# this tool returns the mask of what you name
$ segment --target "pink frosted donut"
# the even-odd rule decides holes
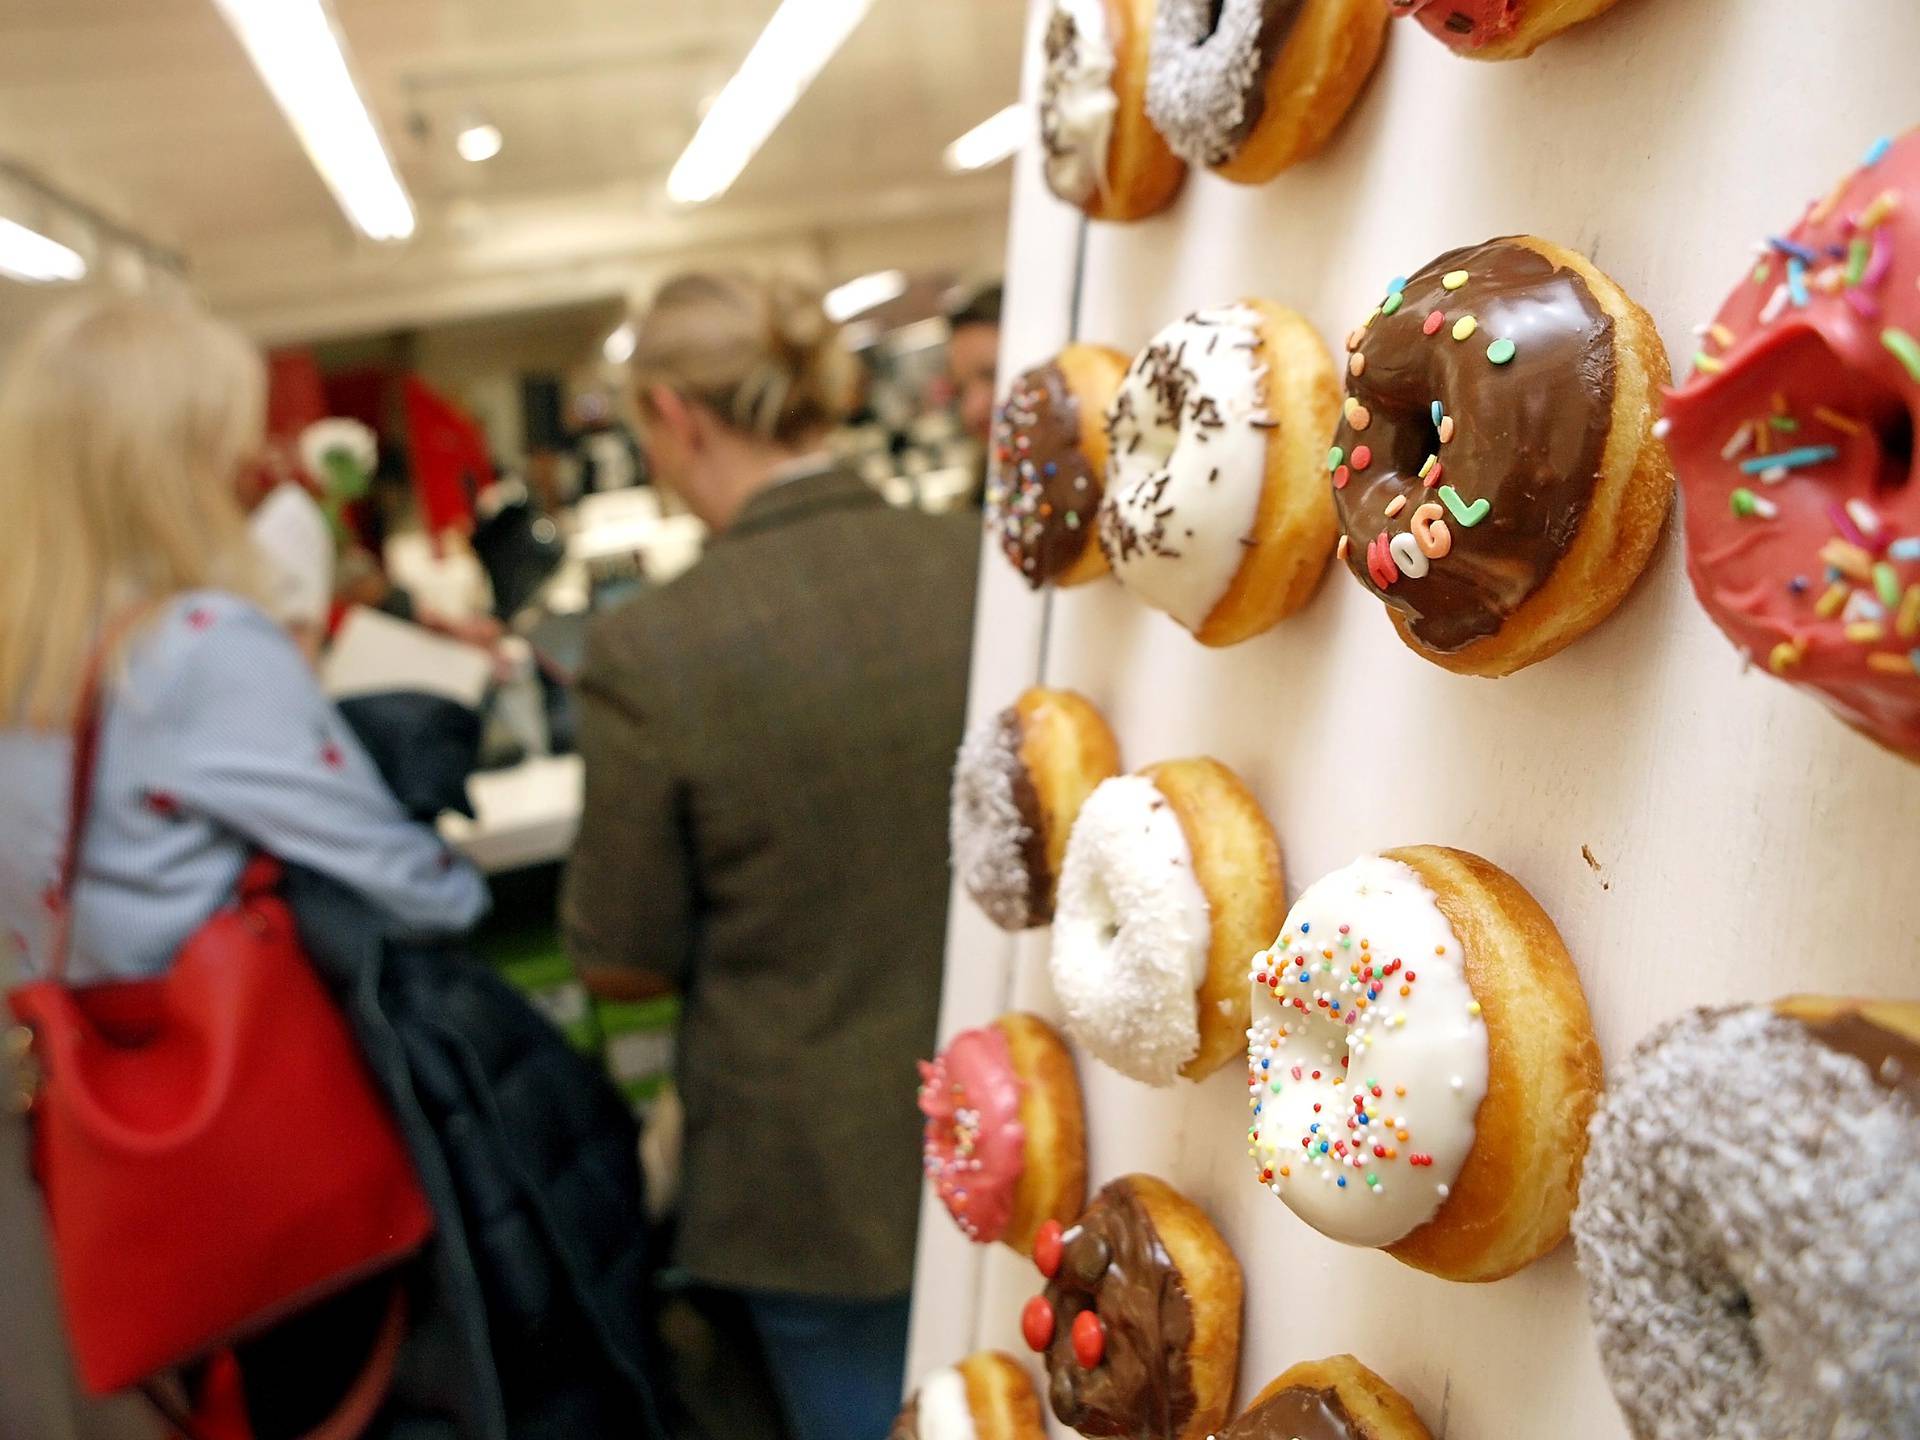
[[[924,1168],[937,1194],[963,1232],[978,1243],[1002,1242],[1029,1254],[1035,1232],[1046,1220],[1071,1221],[1083,1206],[1085,1193],[1084,1124],[1077,1080],[1068,1051],[1050,1027],[1033,1016],[1013,1012],[982,1028],[959,1032],[935,1060],[920,1063],[919,1109],[926,1118],[923,1143]]]
[[[1389,13],[1398,17],[1416,16],[1423,27],[1457,53],[1479,59],[1522,58],[1551,36],[1612,6],[1617,0],[1559,0],[1556,4],[1537,0],[1388,0]]]

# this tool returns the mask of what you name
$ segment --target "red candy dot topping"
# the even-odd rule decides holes
[[[1049,1280],[1058,1273],[1062,1254],[1062,1227],[1057,1220],[1049,1219],[1042,1224],[1036,1232],[1033,1244],[1033,1257],[1038,1270]]]
[[[1085,1310],[1075,1317],[1071,1330],[1071,1340],[1076,1361],[1083,1369],[1091,1369],[1099,1364],[1104,1355],[1105,1341],[1104,1325],[1095,1311]]]
[[[1044,1352],[1051,1343],[1055,1327],[1055,1317],[1053,1308],[1044,1295],[1036,1295],[1028,1301],[1022,1312],[1021,1325],[1023,1336],[1028,1347],[1035,1352]]]

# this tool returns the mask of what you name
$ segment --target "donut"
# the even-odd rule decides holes
[[[1053,194],[1097,220],[1136,220],[1160,211],[1172,202],[1184,181],[1186,168],[1148,121],[1144,105],[1153,0],[1052,0],[1045,36],[1039,107],[1043,175]]]
[[[1735,646],[1774,674],[1820,697],[1843,721],[1907,759],[1920,759],[1920,485],[1913,444],[1920,393],[1920,131],[1875,143],[1863,163],[1765,251],[1707,327],[1689,379],[1667,398],[1664,423],[1683,491],[1689,576],[1702,606]]]
[[[1086,1171],[1082,1098],[1070,1052],[1050,1026],[1031,1014],[1006,1013],[986,1027],[959,1032],[932,1062],[921,1062],[918,1106],[924,1117],[923,1162],[937,1194],[963,1232],[978,1243],[1004,1242],[1021,1254],[1030,1254],[1034,1233],[1044,1220],[1071,1221],[1086,1204]]]
[[[977,1352],[953,1366],[935,1370],[925,1377],[891,1426],[887,1440],[1046,1440],[1044,1421],[1032,1383],[1018,1361],[1002,1352]]]
[[[1920,1002],[1873,1002],[1801,997],[1775,1004],[1695,1011],[1665,1023],[1634,1048],[1596,1118],[1574,1233],[1603,1368],[1637,1440],[1888,1440],[1920,1434],[1920,1081]]]
[[[1260,1181],[1312,1227],[1343,1243],[1382,1248],[1406,1264],[1455,1281],[1502,1279],[1545,1254],[1564,1239],[1578,1187],[1587,1122],[1601,1090],[1598,1049],[1578,976],[1552,921],[1515,879],[1480,857],[1449,848],[1416,846],[1363,857],[1315,882],[1300,895],[1274,944],[1253,957],[1249,1040],[1250,1148]]]
[[[992,471],[986,493],[986,525],[1007,558],[1031,587],[1079,585],[1109,573],[1105,556],[1094,536],[1108,458],[1105,411],[1129,362],[1123,353],[1105,347],[1073,344],[1052,360],[1018,376],[996,415]]]
[[[996,924],[1010,932],[1045,925],[1052,919],[1058,878],[1074,819],[1093,788],[1120,769],[1117,743],[1097,708],[1072,691],[1036,688],[1024,692],[1015,703],[971,728],[963,738],[953,775],[950,835],[954,867],[968,892]]]
[[[1049,962],[1053,987],[1065,1011],[1065,1027],[1074,1040],[1118,1072],[1151,1085],[1169,1085],[1178,1076],[1198,1081],[1241,1052],[1247,1024],[1245,958],[1275,927],[1284,910],[1284,882],[1279,845],[1271,825],[1241,781],[1220,762],[1204,758],[1167,762],[1101,783],[1084,805],[1067,844]]]
[[[1323,573],[1336,525],[1318,467],[1322,444],[1338,413],[1339,392],[1330,357],[1315,331],[1297,314],[1265,301],[1253,300],[1194,313],[1162,330],[1132,362],[1108,411],[1109,461],[1106,492],[1099,511],[1099,540],[1117,578],[1132,594],[1175,619],[1208,646],[1227,646],[1261,633],[1306,603]]]
[[[1327,460],[1342,534],[1341,553],[1354,577],[1385,602],[1401,640],[1424,657],[1455,673],[1500,677],[1549,656],[1596,625],[1617,606],[1652,555],[1673,490],[1670,462],[1653,429],[1657,390],[1669,376],[1664,352],[1648,315],[1585,258],[1538,238],[1519,235],[1445,253],[1407,279],[1394,279],[1380,305],[1348,339],[1348,391]]]
[[[1542,43],[1570,27],[1607,11],[1618,0],[1388,0],[1389,13],[1396,17],[1416,17],[1422,26],[1457,54],[1481,60],[1501,60],[1527,57]]]
[[[1296,1364],[1272,1381],[1237,1419],[1218,1434],[1217,1440],[1431,1440],[1430,1434],[1406,1399],[1350,1354]]]
[[[1345,115],[1373,69],[1383,45],[1387,18],[1379,0],[1158,0],[1146,86],[1146,112],[1173,152],[1191,164],[1208,166],[1227,179],[1247,184],[1263,183],[1320,148]]]
[[[1205,1440],[1225,1420],[1238,1370],[1243,1283],[1239,1261],[1203,1212],[1162,1180],[1137,1173],[1108,1183],[1072,1228],[1045,1227],[1035,1243],[1034,1260],[1047,1284],[1024,1308],[1020,1323],[1028,1346],[1046,1357],[1049,1402],[1056,1419],[1083,1434],[1143,1440]]]

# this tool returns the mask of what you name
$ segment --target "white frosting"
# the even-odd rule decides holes
[[[931,1372],[922,1382],[917,1395],[917,1429],[920,1440],[977,1440],[977,1431],[967,1396],[964,1377],[957,1368],[948,1367]]]
[[[1297,900],[1275,945],[1252,961],[1252,1024],[1249,1034],[1252,1151],[1264,1182],[1309,1224],[1336,1240],[1364,1246],[1388,1246],[1433,1218],[1474,1144],[1476,1112],[1488,1084],[1488,1034],[1465,976],[1462,945],[1417,871],[1398,861],[1368,855],[1312,884]]]
[[[1071,204],[1083,204],[1097,191],[1106,192],[1112,128],[1119,101],[1111,85],[1116,61],[1103,0],[1054,0],[1046,41],[1047,59],[1041,88],[1040,118],[1045,174],[1051,190]]]
[[[1036,924],[1032,909],[1034,879],[1027,864],[1027,849],[1032,831],[1018,804],[1017,791],[1023,764],[1017,749],[1016,713],[1010,709],[995,713],[966,732],[957,756],[952,782],[950,840],[953,866],[967,890],[996,925],[1013,932]]]
[[[1151,780],[1141,776],[1117,776],[1104,781],[1085,802],[1072,830],[1061,872],[1050,962],[1053,985],[1065,1009],[1067,1029],[1078,1042],[1120,1073],[1156,1086],[1171,1084],[1200,1046],[1195,992],[1206,976],[1211,936],[1210,906],[1194,872],[1190,847],[1175,811]]]
[[[1264,484],[1271,421],[1265,403],[1266,358],[1257,313],[1243,305],[1197,312],[1163,329],[1132,363],[1107,413],[1111,455],[1098,536],[1119,580],[1140,598],[1196,632],[1224,596],[1245,558]]]

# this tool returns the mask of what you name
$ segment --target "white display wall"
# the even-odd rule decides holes
[[[1920,774],[1832,721],[1818,704],[1742,663],[1693,601],[1673,523],[1645,577],[1614,617],[1563,654],[1500,682],[1450,676],[1401,646],[1379,604],[1336,565],[1307,608],[1264,637],[1213,652],[1109,583],[1034,597],[996,552],[984,557],[970,711],[977,720],[1037,681],[1080,689],[1107,713],[1129,765],[1209,753],[1241,773],[1264,804],[1282,839],[1289,894],[1360,853],[1418,841],[1466,847],[1512,871],[1554,916],[1578,965],[1610,1068],[1655,1024],[1688,1006],[1768,999],[1790,991],[1920,996]],[[1524,60],[1491,66],[1457,59],[1411,22],[1396,22],[1378,72],[1325,152],[1265,186],[1245,189],[1197,172],[1170,212],[1142,224],[1089,226],[1045,193],[1032,152],[1020,157],[1009,257],[1002,377],[1044,359],[1074,335],[1134,352],[1160,324],[1198,306],[1259,294],[1302,311],[1334,351],[1394,277],[1454,246],[1527,230],[1584,252],[1652,312],[1679,372],[1694,349],[1692,332],[1749,267],[1751,242],[1788,224],[1883,135],[1920,123],[1920,4],[1898,0],[1627,0]],[[1248,1279],[1239,1405],[1289,1363],[1350,1350],[1407,1394],[1439,1440],[1621,1440],[1627,1433],[1601,1375],[1570,1244],[1516,1277],[1484,1287],[1455,1285],[1320,1237],[1259,1186],[1246,1155],[1245,1075],[1234,1065],[1201,1084],[1154,1091],[1081,1056],[1093,1185],[1138,1169],[1160,1174],[1207,1210],[1240,1257]],[[984,1345],[1022,1355],[1018,1310],[1041,1282],[1030,1264],[1003,1247],[970,1247],[931,1198],[923,1211],[909,1381]],[[1047,931],[1009,938],[957,894],[949,932],[942,1036],[1018,1007],[1057,1017],[1046,975]],[[1029,27],[1026,92],[1035,90],[1040,4]]]

